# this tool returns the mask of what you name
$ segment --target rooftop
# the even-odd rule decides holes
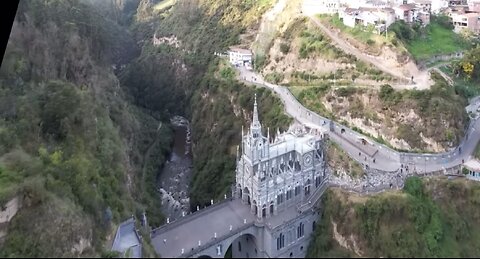
[[[411,4],[401,4],[403,5],[398,5],[400,6],[396,7],[402,10],[410,10],[415,9],[415,5]]]
[[[252,52],[253,51],[246,49],[238,48],[234,47],[230,47],[229,50],[233,52],[237,52],[243,54],[250,54],[251,56]]]
[[[393,13],[395,9],[387,7],[385,8],[378,8],[370,7],[372,8],[366,7],[360,7],[358,8],[345,8],[344,11],[346,13],[350,14],[350,15],[355,12],[359,12],[360,13],[365,12],[382,13]]]
[[[471,159],[467,161],[464,164],[465,167],[471,170],[476,171],[480,171],[480,161],[479,161],[476,159]]]
[[[475,17],[479,17],[480,15],[479,13],[465,13],[461,14],[457,14],[460,16],[470,18]]]
[[[433,2],[430,0],[415,0],[413,1],[417,4],[430,4]]]
[[[273,157],[281,155],[292,151],[296,151],[298,153],[302,154],[310,151],[315,150],[314,143],[315,145],[315,137],[311,135],[302,135],[295,137],[294,133],[284,133],[278,137],[278,141],[270,146],[270,156]]]

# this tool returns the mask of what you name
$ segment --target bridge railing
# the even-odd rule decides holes
[[[195,219],[203,215],[204,214],[209,213],[213,210],[216,210],[223,207],[223,206],[228,205],[229,202],[235,199],[235,193],[232,193],[232,196],[222,200],[209,206],[203,208],[197,211],[194,211],[189,213],[182,217],[151,230],[150,235],[151,239],[158,235],[173,228],[177,227],[177,226],[185,223]]]
[[[297,208],[300,212],[303,212],[312,208],[317,202],[318,201],[329,186],[329,183],[328,178],[324,181],[323,181],[319,187],[317,187],[313,194],[303,203],[298,205]]]
[[[330,123],[331,120],[321,116],[305,107],[299,102],[296,98],[286,87],[282,86],[275,85],[264,81],[254,81],[246,80],[249,82],[259,86],[267,87],[272,89],[278,93],[282,93],[293,102],[294,106],[293,109],[297,111],[293,113],[296,113],[300,118],[305,119],[309,121],[322,127],[325,126],[323,122]],[[343,128],[358,137],[366,138],[367,139],[388,152],[393,155],[398,156],[399,161],[402,163],[408,162],[407,160],[426,158],[441,158],[443,159],[448,158],[451,162],[458,151],[458,147],[452,150],[442,153],[435,154],[421,153],[413,153],[401,152],[393,149],[353,130],[336,122],[332,121],[334,126]],[[468,123],[467,136],[476,120],[474,119]],[[464,137],[459,146],[463,145],[468,138]],[[283,98],[281,102],[284,102]],[[286,106],[285,109],[289,109]]]
[[[112,244],[112,249],[116,248],[118,243],[118,240],[121,234],[121,231],[124,226],[133,223],[131,222],[135,223],[135,219],[132,215],[132,217],[119,224],[114,240]]]
[[[402,152],[395,150],[364,135],[336,122],[332,121],[332,122],[336,128],[342,128],[346,130],[349,134],[352,134],[359,138],[366,138],[376,145],[386,150],[392,154],[398,156],[401,162],[406,161],[408,159],[435,158],[450,159],[446,161],[452,161],[459,150],[458,151],[458,147],[452,150],[442,153],[412,153]],[[330,120],[315,113],[303,106],[290,92],[286,87],[280,86],[280,91],[288,92],[287,96],[288,95],[298,108],[296,109],[303,110],[299,114],[302,118],[308,120],[312,123],[317,124],[320,126],[323,126],[323,122],[330,123]],[[473,118],[467,126],[465,131],[467,137],[476,121]],[[468,140],[465,136],[459,144],[460,147]]]
[[[251,222],[251,223],[244,224],[241,226],[228,232],[227,233],[216,238],[212,237],[209,241],[197,247],[192,249],[181,255],[182,258],[187,258],[192,256],[216,244],[217,243],[230,237],[253,226],[255,222]],[[228,249],[228,247],[226,248],[222,248],[224,249]]]

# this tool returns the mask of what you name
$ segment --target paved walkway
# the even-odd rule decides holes
[[[223,237],[231,232],[235,234],[238,229],[248,225],[252,225],[254,221],[254,216],[251,212],[248,206],[241,204],[241,201],[237,199],[219,204],[214,207],[210,207],[183,218],[152,231],[152,244],[158,254],[163,257],[170,258],[182,256],[182,249],[184,254],[193,251],[199,247],[215,240],[215,232],[218,238]],[[229,230],[232,225],[232,231]]]
[[[117,230],[116,236],[112,246],[112,251],[117,251],[121,253],[121,254],[125,254],[129,249],[131,251],[130,258],[142,258],[142,247],[139,236],[137,234],[135,228],[135,220],[136,219],[132,218],[120,224]]]
[[[309,110],[299,103],[286,87],[272,84],[264,81],[262,77],[253,72],[240,67],[240,72],[239,79],[245,82],[254,84],[271,89],[278,94],[284,105],[286,113],[302,124],[308,127],[315,128],[327,133],[330,131],[330,123],[333,124],[333,130],[338,134],[329,134],[331,140],[335,142],[348,154],[355,160],[362,164],[374,169],[390,172],[399,170],[407,166],[415,171],[425,173],[434,172],[458,166],[468,159],[473,153],[480,138],[480,120],[476,119],[472,119],[463,139],[458,147],[448,152],[433,154],[424,154],[400,152],[394,150],[344,126],[332,121]],[[351,144],[357,142],[362,139],[366,140],[365,148],[360,145]],[[370,155],[372,148],[377,150],[373,156]],[[346,130],[342,133],[342,129]]]

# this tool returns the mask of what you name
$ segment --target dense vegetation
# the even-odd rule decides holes
[[[123,78],[126,86],[130,89],[138,104],[154,112],[161,112],[157,107],[159,98],[169,103],[168,108],[170,112],[180,113],[191,119],[194,162],[194,173],[191,185],[191,206],[210,203],[210,199],[218,199],[230,191],[230,186],[234,180],[235,147],[240,144],[241,125],[246,127],[251,117],[254,93],[257,92],[260,116],[264,127],[279,128],[285,129],[290,121],[283,113],[281,102],[268,91],[246,86],[234,80],[235,74],[216,58],[212,53],[226,50],[229,46],[237,44],[239,34],[255,24],[261,15],[269,6],[270,1],[224,1],[202,0],[200,1],[182,1],[173,6],[169,11],[155,20],[155,29],[150,29],[147,23],[139,27],[144,33],[145,45],[140,56],[128,69]],[[154,32],[160,37],[170,37],[173,33],[180,42],[179,48],[167,45],[152,46],[150,42]]]
[[[361,256],[381,257],[474,257],[480,253],[478,245],[480,241],[479,229],[480,217],[480,184],[463,179],[451,180],[434,178],[422,180],[416,177],[407,179],[403,192],[386,193],[369,197],[358,197],[354,198],[338,190],[329,190],[324,199],[322,218],[317,227],[308,252],[309,257],[347,257],[356,256],[352,250],[341,247],[333,237],[332,221],[337,225],[337,231],[349,240],[347,245],[352,248],[351,233],[354,237],[357,247]]]
[[[159,143],[156,150],[157,162],[161,164],[170,143],[170,130],[168,125],[157,131],[159,121],[126,101],[127,97],[119,87],[119,83],[111,68],[112,63],[119,66],[128,62],[135,53],[135,46],[129,33],[117,23],[129,23],[125,19],[115,16],[115,11],[123,12],[109,5],[108,13],[100,2],[61,1],[52,0],[48,1],[21,1],[19,7],[0,72],[0,199],[0,206],[15,197],[20,199],[22,208],[9,224],[0,226],[0,230],[8,232],[0,247],[0,256],[9,257],[94,256],[105,250],[103,241],[115,231],[114,225],[135,213],[138,217],[145,210],[153,222],[162,222],[162,215],[155,205],[154,174],[142,174],[142,166],[153,166],[152,162],[144,161],[143,155],[150,143]],[[128,2],[127,8],[130,15],[132,7]]]

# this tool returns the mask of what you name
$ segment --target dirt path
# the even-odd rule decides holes
[[[402,70],[397,67],[388,66],[386,62],[370,55],[365,54],[341,38],[336,31],[335,33],[321,23],[319,19],[313,16],[309,16],[313,23],[319,27],[327,36],[331,38],[335,45],[347,53],[354,55],[362,61],[372,64],[380,70],[393,76],[401,79],[409,83],[392,85],[392,87],[399,89],[428,89],[433,84],[433,80],[431,80],[429,71],[421,71],[413,64],[408,63],[403,67],[407,69],[408,76],[405,76],[402,72]],[[410,81],[413,75],[413,83]]]

